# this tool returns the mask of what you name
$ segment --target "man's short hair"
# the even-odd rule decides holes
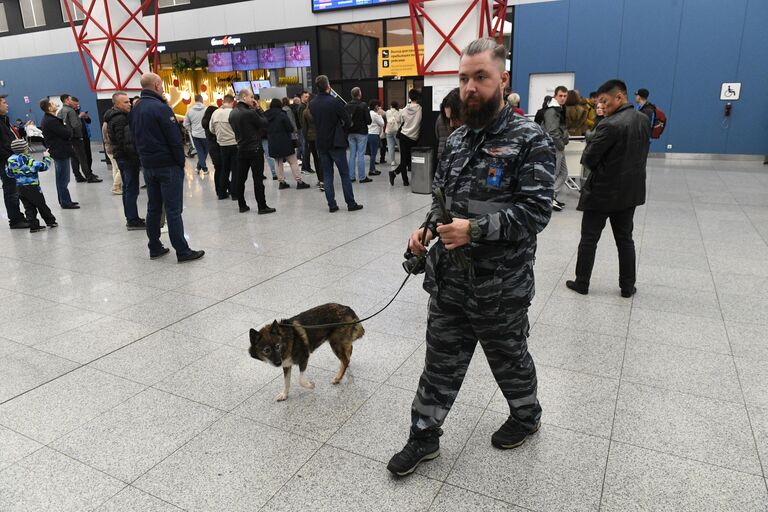
[[[112,101],[113,105],[116,104],[117,98],[120,96],[127,96],[127,93],[120,91],[116,92],[112,95]]]
[[[353,87],[351,90],[351,94],[352,98],[356,99],[360,99],[362,97],[362,93],[360,88],[358,87]]]
[[[223,102],[227,103],[231,103],[234,102],[234,96],[230,94],[227,94],[223,96]]]
[[[641,88],[636,91],[636,95],[641,97],[642,98],[647,100],[650,94],[648,90],[649,89]]]
[[[329,80],[327,76],[325,75],[318,75],[315,80],[315,84],[317,87],[319,91],[324,92],[328,90],[330,86]]]
[[[415,101],[417,102],[421,100],[421,91],[417,89],[414,88],[409,91],[408,96],[411,101]]]
[[[555,96],[556,95],[561,92],[568,93],[568,88],[564,86],[557,86],[554,91]]]
[[[253,95],[253,94],[250,88],[244,88],[239,91],[237,95],[237,100],[242,101],[249,97]]]
[[[202,95],[198,94],[197,93],[194,97],[195,102],[197,103],[197,102],[201,103],[203,102],[203,98]]]
[[[461,57],[466,56],[471,56],[480,54],[489,51],[491,52],[492,59],[496,60],[499,64],[500,70],[504,71],[506,67],[506,60],[508,53],[505,46],[490,38],[481,38],[475,40],[470,43],[462,50]]]
[[[507,98],[508,103],[512,106],[516,106],[515,107],[519,106],[520,101],[521,99],[519,94],[514,92],[510,94],[509,94]]]
[[[70,95],[68,94],[62,94],[60,97],[60,102],[61,100],[62,104],[66,102],[70,97]]]
[[[79,103],[79,99],[78,98],[74,96],[70,96],[70,99],[74,102]]]
[[[592,99],[597,98],[598,95],[596,91],[593,91],[589,93],[589,98]]]
[[[39,105],[42,111],[46,113],[47,113],[50,106],[51,102],[48,98],[44,98],[40,100]]]
[[[626,84],[622,81],[617,79],[613,79],[605,82],[597,91],[598,95],[607,93],[611,93],[622,92],[626,97],[627,91]]]

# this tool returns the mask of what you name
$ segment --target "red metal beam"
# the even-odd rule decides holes
[[[96,0],[71,0],[72,9],[69,1],[63,3],[65,8],[86,76],[91,90],[97,92],[117,90],[136,90],[136,87],[130,88],[129,83],[136,75],[142,72],[142,64],[149,65],[148,58],[151,54],[156,68],[160,57],[157,54],[159,25],[158,0],[143,0],[138,9],[130,9],[123,0]],[[154,36],[138,17],[140,13],[146,12],[154,3]],[[130,54],[123,43],[146,43],[146,49],[137,62]],[[94,19],[93,14],[95,5],[98,1],[103,1],[106,26]],[[123,37],[122,33],[130,26],[138,26],[147,37]],[[128,19],[117,27],[112,21],[117,13],[115,9],[128,15]],[[73,13],[75,8],[85,16],[79,31],[75,24]],[[103,53],[97,58],[89,47],[95,43],[104,43]],[[114,68],[114,73],[108,72],[105,67],[108,58]],[[111,87],[100,87],[100,81],[108,81]],[[90,67],[86,57],[92,61]],[[88,34],[89,30],[93,32],[92,36]],[[125,58],[120,58],[119,51]],[[83,5],[89,2],[87,8]]]
[[[503,44],[503,30],[508,0],[494,0],[490,6],[487,0],[469,0],[469,5],[450,30],[445,27],[440,27],[429,15],[424,8],[425,3],[432,0],[408,0],[414,49],[418,72],[422,75],[440,75],[455,74],[459,70],[433,70],[432,66],[439,55],[448,46],[459,56],[461,51],[452,38],[457,31],[473,11],[480,3],[480,14],[478,26],[478,37],[491,37]],[[426,49],[423,56],[420,56],[418,49],[418,38],[420,33],[423,40],[426,25],[432,27],[442,40],[432,55],[428,55]],[[495,15],[497,21],[492,21]]]

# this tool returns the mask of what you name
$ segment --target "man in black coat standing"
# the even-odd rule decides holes
[[[79,203],[73,201],[68,188],[70,177],[70,160],[74,155],[72,144],[72,128],[65,124],[63,120],[56,116],[57,106],[47,98],[40,100],[40,107],[44,114],[41,126],[45,144],[54,162],[58,202],[62,209],[80,209]]]
[[[340,210],[335,200],[333,163],[335,163],[339,170],[345,201],[350,212],[362,209],[363,205],[355,203],[346,155],[347,141],[345,130],[351,127],[352,121],[345,109],[342,101],[330,94],[332,90],[327,76],[319,75],[314,81],[320,93],[310,102],[309,107],[316,129],[317,135],[316,144],[323,169],[323,178],[324,188],[330,213]]]
[[[146,230],[146,221],[139,216],[137,203],[140,186],[139,180],[140,172],[140,160],[134,144],[130,128],[129,117],[131,110],[131,103],[127,94],[123,92],[115,92],[112,97],[113,107],[106,112],[104,118],[107,123],[109,136],[113,149],[113,154],[120,172],[123,185],[123,191],[122,198],[127,230]]]
[[[633,108],[628,102],[626,84],[619,80],[609,80],[598,89],[599,102],[604,104],[605,117],[597,126],[593,137],[583,152],[581,163],[592,171],[582,189],[578,208],[583,214],[575,280],[565,282],[568,288],[582,294],[587,294],[598,242],[607,219],[610,221],[619,256],[619,284],[622,297],[629,298],[636,292],[635,246],[632,238],[634,213],[636,207],[645,203],[646,183],[646,163],[650,145],[650,125],[646,116]]]
[[[238,166],[236,192],[240,212],[243,213],[251,210],[245,201],[245,186],[250,168],[254,183],[254,192],[257,203],[259,214],[267,214],[275,212],[274,208],[269,207],[265,200],[264,173],[264,152],[262,141],[267,125],[266,117],[257,109],[257,100],[250,89],[243,89],[238,93],[237,104],[229,115],[229,123],[235,135],[238,148]]]
[[[11,143],[18,137],[12,130],[8,116],[9,106],[5,99],[7,95],[0,95],[0,163],[2,170],[0,177],[2,181],[4,202],[11,229],[27,229],[30,227],[20,209],[19,196],[16,184],[16,180],[6,175],[5,168],[9,157],[15,154],[11,148]]]

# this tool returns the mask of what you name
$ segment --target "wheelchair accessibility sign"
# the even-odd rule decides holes
[[[727,101],[734,101],[739,99],[740,93],[741,83],[722,83],[721,90],[720,99]]]

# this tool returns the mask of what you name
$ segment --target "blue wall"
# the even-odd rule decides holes
[[[88,111],[93,121],[91,125],[92,140],[102,140],[95,93],[90,90],[79,55],[77,52],[56,55],[7,60],[0,60],[0,80],[5,80],[5,87],[0,87],[0,94],[8,94],[6,101],[10,104],[9,116],[12,122],[17,118],[27,121],[27,115],[31,116],[39,126],[43,114],[39,107],[39,100],[48,96],[57,96],[66,92],[79,98],[82,111]],[[29,96],[30,104],[24,104],[24,96]]]
[[[528,76],[533,73],[574,72],[576,77],[576,87],[585,95],[609,78],[619,78],[627,82],[632,102],[635,89],[643,87],[651,90],[650,100],[664,110],[670,121],[661,140],[653,141],[652,152],[666,152],[667,143],[672,145],[671,152],[696,153],[768,154],[768,0],[560,0],[554,2],[517,6],[515,18],[512,88],[521,94],[523,106],[528,104]],[[741,99],[734,103],[732,117],[724,124],[724,102],[718,100],[721,82],[742,82]]]

